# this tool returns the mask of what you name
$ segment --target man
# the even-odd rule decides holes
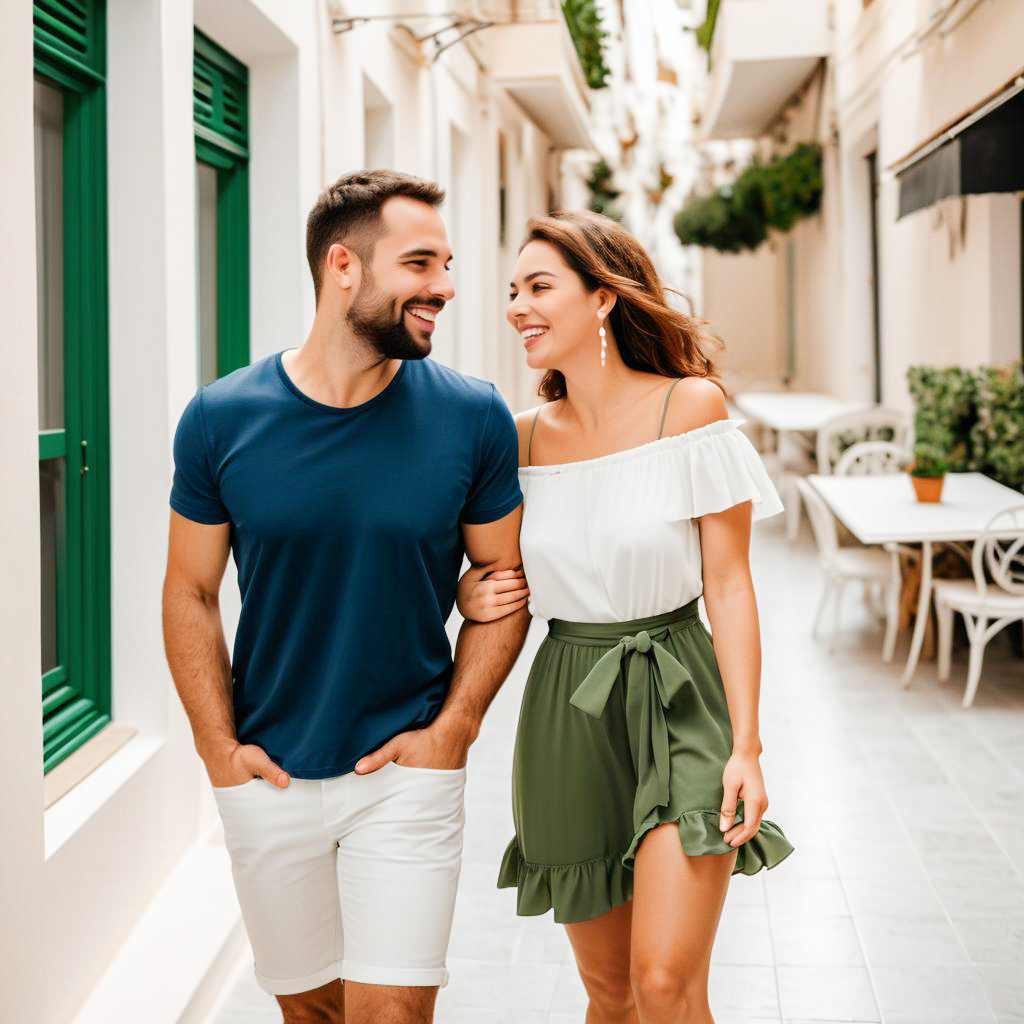
[[[216,797],[259,984],[278,999],[285,1021],[357,1024],[418,1024],[431,1021],[437,990],[447,979],[445,961],[462,850],[464,765],[486,708],[520,652],[529,619],[524,610],[495,623],[462,625],[453,662],[445,631],[464,551],[475,565],[494,572],[518,567],[521,509],[514,423],[494,388],[427,360],[436,318],[453,296],[439,186],[387,170],[348,174],[323,192],[307,220],[307,251],[317,299],[315,322],[304,345],[253,364],[201,389],[185,410],[176,434],[168,567],[164,590],[164,630],[168,661]],[[234,552],[242,601],[233,658],[229,662],[219,614],[218,592],[229,550]]]

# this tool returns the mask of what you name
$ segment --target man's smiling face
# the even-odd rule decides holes
[[[436,317],[455,294],[448,271],[452,257],[443,223],[435,208],[419,200],[400,196],[389,199],[381,208],[380,229],[370,257],[363,265],[363,281],[346,317],[354,331],[386,359],[417,359],[429,355]]]

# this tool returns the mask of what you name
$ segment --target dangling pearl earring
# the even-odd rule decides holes
[[[606,353],[607,349],[606,332],[602,322],[599,328],[600,348],[600,360],[602,368],[606,366]]]

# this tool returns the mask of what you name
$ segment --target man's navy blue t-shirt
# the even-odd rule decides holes
[[[460,525],[497,521],[520,505],[515,424],[493,385],[461,375],[428,359],[403,362],[388,387],[368,402],[348,409],[318,404],[295,387],[276,354],[203,387],[184,410],[174,441],[175,474],[169,503],[181,516],[205,524],[229,522],[242,602],[233,655],[233,703],[238,741],[258,744],[284,769],[297,778],[325,778],[350,772],[358,759],[400,732],[429,724],[444,703],[453,663],[445,623],[453,607],[463,552]]]

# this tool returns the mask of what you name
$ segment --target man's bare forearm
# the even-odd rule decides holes
[[[232,700],[231,665],[225,642],[218,600],[213,596],[205,595],[186,586],[167,582],[163,595],[163,626],[166,655],[177,691],[191,724],[197,751],[204,760],[211,751],[236,742]]]
[[[463,730],[471,743],[476,738],[485,712],[514,665],[524,644],[531,620],[528,610],[523,609],[499,620],[487,623],[465,621],[460,630],[455,650],[453,678],[445,704],[434,723]]]

